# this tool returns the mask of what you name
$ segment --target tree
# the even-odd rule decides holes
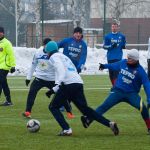
[[[10,1],[12,0],[1,0],[0,3],[0,19],[1,17],[0,21],[1,27],[2,25],[5,29],[5,34],[8,39],[14,44],[15,44],[15,31],[14,33],[15,29],[14,31],[15,27],[15,10],[14,12],[15,8],[14,10],[15,5],[14,4],[14,0]]]
[[[71,10],[72,17],[74,22],[74,26],[76,26],[76,21],[79,21],[79,25],[83,27],[87,27],[89,26],[90,14],[90,10],[89,12],[90,8],[90,2],[92,1],[88,0],[72,0],[70,4],[71,8],[70,10]]]
[[[145,5],[150,4],[149,0],[112,0],[114,1],[110,0],[107,0],[107,7],[108,11],[106,12],[110,13],[107,15],[111,15],[109,16],[118,20],[124,15],[125,15],[129,14],[131,18],[131,14],[133,14],[133,12],[137,13],[137,9],[134,8],[137,7],[141,5],[142,3],[143,10],[144,12],[144,6],[147,6]],[[130,14],[129,12],[130,10]],[[135,17],[135,14],[134,15]]]

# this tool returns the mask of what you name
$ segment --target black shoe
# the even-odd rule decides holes
[[[0,106],[12,106],[13,105],[12,102],[5,101],[4,103],[0,104]]]
[[[64,130],[59,133],[58,136],[71,136],[72,134],[72,129],[70,127],[68,130]]]
[[[84,128],[88,128],[90,124],[90,120],[85,116],[81,116],[81,121]]]
[[[119,134],[119,129],[116,123],[114,122],[110,122],[110,127],[113,132],[115,136]]]

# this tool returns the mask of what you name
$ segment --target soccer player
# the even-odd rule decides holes
[[[0,96],[2,92],[2,90],[3,90],[6,100],[5,99],[4,103],[0,104],[0,106],[12,106],[13,104],[11,98],[10,91],[7,81],[7,76],[10,70],[10,74],[11,73],[15,72],[15,65],[16,67],[15,57],[12,45],[10,41],[5,38],[4,33],[4,28],[2,27],[0,27]]]
[[[50,41],[46,46],[45,50],[49,55],[49,62],[54,68],[56,76],[55,82],[56,86],[51,89],[47,92],[46,91],[46,95],[50,97],[53,94],[55,94],[49,106],[49,109],[60,126],[61,126],[62,130],[59,135],[62,136],[67,136],[72,135],[72,130],[69,125],[65,120],[60,110],[59,109],[62,105],[67,99],[71,100],[81,112],[82,113],[95,120],[110,128],[111,128],[115,135],[119,135],[119,130],[116,123],[115,122],[111,122],[102,116],[97,113],[91,108],[87,105],[87,103],[86,99],[84,95],[83,86],[83,82],[75,67],[72,62],[68,57],[63,54],[58,52],[58,47],[56,42],[52,41]]]
[[[122,59],[123,53],[122,49],[125,49],[126,41],[125,35],[121,34],[123,33],[118,32],[119,28],[118,24],[116,23],[112,23],[111,28],[112,32],[106,35],[104,39],[104,43],[103,48],[107,50],[107,61],[108,63],[112,63],[120,61]],[[112,84],[113,85],[114,85],[117,78],[119,72],[115,70],[110,70],[109,68],[109,77]]]
[[[87,54],[87,46],[83,39],[83,33],[82,28],[78,27],[77,26],[74,30],[73,37],[63,39],[63,40],[57,43],[59,48],[64,48],[63,53],[65,55],[70,58],[73,63],[75,66],[79,74],[84,68],[85,62],[86,62]]]
[[[63,48],[63,54],[70,58],[73,63],[74,64],[76,68],[78,73],[80,73],[84,68],[87,56],[87,46],[83,39],[83,31],[81,27],[76,27],[75,29],[74,27],[73,37],[63,39],[63,40],[57,43],[59,48]],[[61,107],[60,110],[64,111],[64,107]],[[69,99],[68,101],[70,101]]]
[[[30,87],[30,88],[27,99],[26,108],[25,113],[24,111],[23,116],[27,118],[31,118],[31,111],[34,104],[35,99],[38,92],[41,88],[46,87],[50,89],[55,85],[55,77],[54,68],[53,66],[49,64],[49,57],[45,51],[45,47],[47,43],[52,40],[50,38],[46,38],[43,40],[43,44],[44,48],[40,50],[37,52],[36,53],[33,58],[32,64],[29,71],[27,75],[27,79],[25,80],[26,84],[27,87],[32,78],[33,73],[36,72],[35,77]],[[67,111],[67,115],[69,119],[72,119],[74,117],[71,111],[70,104],[69,106],[67,102],[66,104],[64,104]]]
[[[150,83],[147,75],[145,71],[141,65],[139,63],[139,54],[138,50],[134,49],[132,49],[128,52],[127,56],[127,59],[122,59],[124,60],[115,63],[107,64],[100,64],[99,70],[108,69],[119,71],[119,74],[115,84],[108,96],[103,103],[96,110],[97,113],[101,115],[108,111],[111,108],[117,104],[121,102],[125,102],[129,104],[139,110],[146,125],[148,130],[149,135],[150,133],[150,120],[148,111],[140,96],[138,94],[142,85],[143,85],[147,98],[147,107],[150,108]],[[93,121],[84,116],[81,117],[84,123],[84,127],[87,128],[90,124]]]

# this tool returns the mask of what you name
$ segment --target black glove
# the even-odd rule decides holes
[[[79,68],[77,69],[78,75],[81,71],[81,68]]]
[[[117,47],[117,43],[113,43],[111,47],[112,48],[116,48]]]
[[[28,85],[30,82],[31,81],[27,79],[25,81],[27,87]]]
[[[99,70],[101,70],[105,69],[104,64],[99,63],[100,65],[99,66]]]
[[[10,73],[14,73],[15,71],[15,67],[13,67],[10,69]]]
[[[125,44],[123,47],[122,45],[122,49],[126,49]]]
[[[53,90],[54,89],[51,89],[44,94],[49,98],[51,97],[51,95],[55,93]]]

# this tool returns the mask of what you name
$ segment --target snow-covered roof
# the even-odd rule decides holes
[[[83,28],[84,31],[103,31],[103,29],[101,28]]]
[[[73,20],[66,20],[60,19],[58,20],[44,20],[43,23],[55,24],[60,23],[64,23],[73,22]],[[31,23],[35,23],[37,22],[33,22]],[[43,21],[39,22],[42,23],[42,22]]]

